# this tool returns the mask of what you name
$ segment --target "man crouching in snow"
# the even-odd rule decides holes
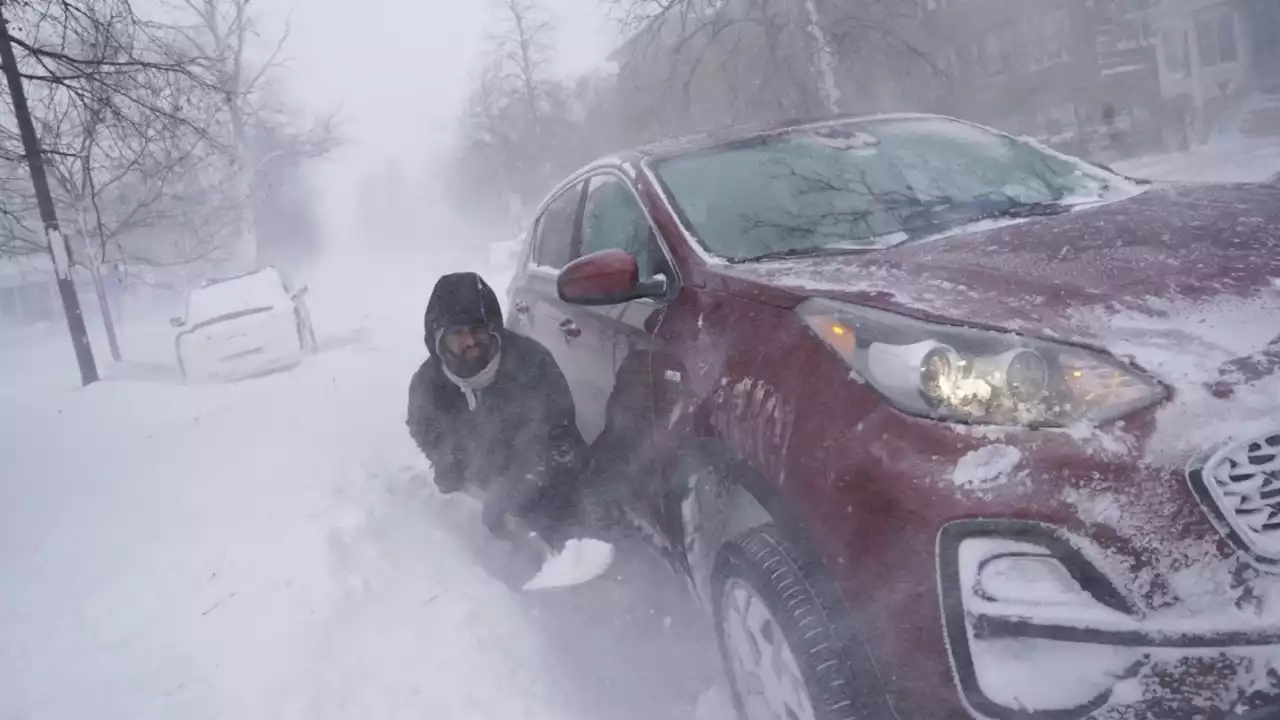
[[[550,352],[534,340],[506,331],[496,294],[478,274],[465,272],[441,276],[434,289],[424,316],[425,340],[430,356],[415,373],[410,384],[407,423],[411,436],[433,466],[436,485],[444,494],[466,489],[482,499],[484,524],[494,535],[507,536],[511,517],[523,523],[554,551],[563,546],[568,528],[577,516],[577,471],[586,446],[576,426],[574,404],[567,382]]]

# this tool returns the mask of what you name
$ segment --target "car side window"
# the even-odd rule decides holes
[[[581,197],[582,184],[578,183],[566,190],[550,203],[539,219],[536,228],[536,241],[533,264],[554,269],[560,269],[572,259],[578,207]]]
[[[636,258],[641,280],[647,280],[666,270],[666,262],[645,212],[628,186],[616,176],[603,174],[591,177],[583,219],[581,255],[608,249],[624,249]]]

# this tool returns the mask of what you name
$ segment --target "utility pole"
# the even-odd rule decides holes
[[[48,183],[43,157],[30,113],[6,20],[3,13],[6,2],[0,0],[0,64],[7,82],[31,177],[39,211],[54,264],[57,283],[80,372],[82,384],[86,386],[99,380],[98,373],[73,278],[70,247],[60,230],[55,207]]]

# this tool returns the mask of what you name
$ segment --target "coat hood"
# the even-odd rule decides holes
[[[434,339],[439,332],[448,326],[467,325],[484,325],[496,332],[502,330],[504,325],[501,307],[494,291],[481,276],[473,272],[461,272],[443,275],[435,285],[424,316],[425,341],[432,353],[436,352]]]

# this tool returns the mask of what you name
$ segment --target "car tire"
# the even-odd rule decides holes
[[[743,533],[720,548],[712,581],[712,606],[717,638],[738,716],[744,720],[779,717],[803,720],[881,720],[894,717],[871,658],[861,648],[855,654],[840,627],[852,628],[851,618],[829,583],[823,581],[821,566],[802,557],[773,525],[763,525]]]

